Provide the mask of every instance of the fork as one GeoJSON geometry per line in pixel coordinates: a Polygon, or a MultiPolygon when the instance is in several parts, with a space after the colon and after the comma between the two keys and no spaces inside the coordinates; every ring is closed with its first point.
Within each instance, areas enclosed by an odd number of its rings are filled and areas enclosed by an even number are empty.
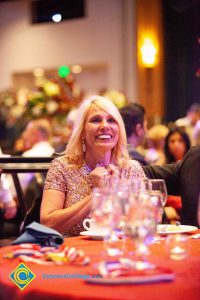
{"type": "Polygon", "coordinates": [[[160,229],[162,231],[166,231],[166,230],[168,226],[168,224],[167,224],[160,229]]]}

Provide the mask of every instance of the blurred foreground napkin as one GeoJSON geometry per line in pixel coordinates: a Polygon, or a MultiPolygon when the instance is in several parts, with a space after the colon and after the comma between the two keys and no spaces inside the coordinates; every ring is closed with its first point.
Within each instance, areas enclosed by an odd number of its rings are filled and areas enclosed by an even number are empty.
{"type": "Polygon", "coordinates": [[[171,269],[166,268],[157,266],[150,263],[141,262],[135,261],[128,259],[121,259],[118,261],[108,262],[104,261],[99,263],[97,266],[99,273],[86,278],[86,282],[96,284],[109,284],[113,285],[124,284],[143,284],[147,283],[168,282],[175,280],[175,275],[171,269]]]}
{"type": "Polygon", "coordinates": [[[13,240],[12,245],[20,244],[25,243],[34,243],[39,244],[42,246],[48,246],[57,247],[63,243],[64,239],[62,235],[57,231],[53,229],[36,222],[32,222],[32,223],[25,227],[25,232],[14,241],[13,240]]]}

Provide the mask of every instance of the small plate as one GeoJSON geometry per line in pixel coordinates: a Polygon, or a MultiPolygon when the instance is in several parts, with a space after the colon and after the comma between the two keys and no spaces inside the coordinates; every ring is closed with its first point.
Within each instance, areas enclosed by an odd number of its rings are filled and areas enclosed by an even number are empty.
{"type": "Polygon", "coordinates": [[[169,234],[184,233],[191,232],[197,230],[198,228],[194,226],[184,225],[180,225],[176,226],[178,225],[168,224],[170,225],[163,224],[159,224],[157,227],[157,233],[161,235],[169,234]]]}
{"type": "Polygon", "coordinates": [[[98,232],[86,230],[87,231],[84,231],[80,232],[80,235],[85,236],[87,236],[95,240],[101,240],[106,236],[106,232],[98,232]]]}
{"type": "MultiPolygon", "coordinates": [[[[104,238],[108,233],[108,231],[103,231],[99,232],[97,231],[88,230],[80,232],[80,235],[85,236],[87,236],[91,238],[91,239],[98,240],[103,240],[104,238]]],[[[122,230],[118,230],[116,233],[119,238],[121,238],[123,235],[124,234],[120,231],[122,230]]]]}

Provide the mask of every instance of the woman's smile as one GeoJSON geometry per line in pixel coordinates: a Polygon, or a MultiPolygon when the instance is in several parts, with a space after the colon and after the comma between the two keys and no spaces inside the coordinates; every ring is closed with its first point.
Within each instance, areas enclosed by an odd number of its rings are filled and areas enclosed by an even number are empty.
{"type": "Polygon", "coordinates": [[[101,134],[96,136],[96,141],[100,141],[98,140],[103,141],[108,142],[109,141],[114,137],[110,134],[101,134]]]}

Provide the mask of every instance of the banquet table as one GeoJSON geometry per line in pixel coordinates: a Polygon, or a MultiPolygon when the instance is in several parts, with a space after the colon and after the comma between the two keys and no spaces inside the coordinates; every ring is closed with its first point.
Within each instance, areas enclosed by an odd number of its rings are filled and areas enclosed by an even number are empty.
{"type": "Polygon", "coordinates": [[[160,266],[167,267],[174,271],[175,277],[174,281],[169,282],[165,282],[142,284],[103,285],[85,283],[83,278],[78,277],[90,274],[98,274],[93,265],[100,260],[103,247],[103,242],[98,240],[91,240],[85,236],[78,236],[80,237],[66,238],[64,243],[70,247],[75,247],[84,251],[91,259],[90,264],[86,266],[79,266],[67,263],[61,266],[46,266],[28,262],[24,263],[36,276],[24,290],[20,290],[9,278],[9,274],[18,266],[20,262],[19,258],[12,259],[10,260],[3,258],[3,254],[7,253],[11,250],[13,246],[4,247],[0,249],[0,300],[28,299],[36,300],[55,299],[116,299],[120,300],[123,299],[162,300],[168,299],[182,300],[186,299],[195,300],[200,299],[200,288],[199,284],[200,274],[200,239],[195,239],[189,238],[189,254],[186,259],[179,261],[172,260],[167,256],[165,241],[151,246],[151,253],[150,260],[160,266]],[[77,275],[76,278],[49,278],[48,274],[68,274],[77,275]]]}

